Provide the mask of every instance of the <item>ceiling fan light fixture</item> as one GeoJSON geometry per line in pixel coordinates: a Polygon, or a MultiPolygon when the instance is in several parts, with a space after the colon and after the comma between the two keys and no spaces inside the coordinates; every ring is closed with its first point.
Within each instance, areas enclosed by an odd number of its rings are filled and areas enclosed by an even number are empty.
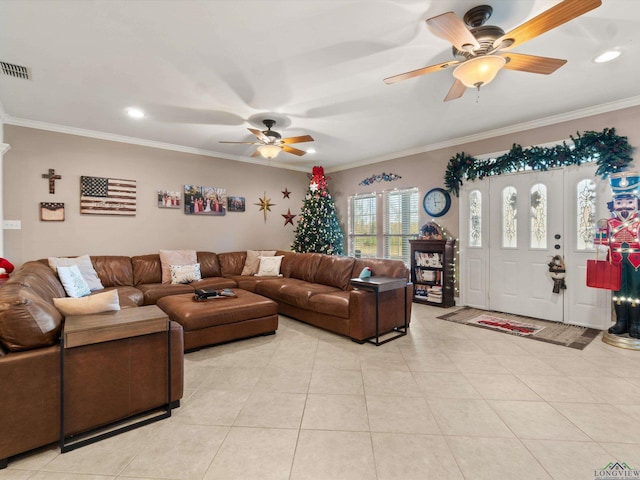
{"type": "Polygon", "coordinates": [[[494,55],[484,55],[467,60],[454,69],[453,76],[462,82],[466,87],[470,88],[484,86],[491,82],[506,63],[505,57],[494,55]]]}
{"type": "Polygon", "coordinates": [[[277,157],[281,150],[280,146],[269,144],[261,145],[256,148],[262,157],[269,160],[277,157]]]}

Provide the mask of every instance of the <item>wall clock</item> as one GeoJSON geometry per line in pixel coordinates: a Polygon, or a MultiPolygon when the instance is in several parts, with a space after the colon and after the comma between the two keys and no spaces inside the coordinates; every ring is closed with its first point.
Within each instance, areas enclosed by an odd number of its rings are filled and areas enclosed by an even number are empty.
{"type": "Polygon", "coordinates": [[[451,196],[447,191],[441,188],[433,188],[426,193],[423,200],[423,206],[426,213],[433,217],[440,217],[446,214],[450,208],[451,204],[451,196]]]}

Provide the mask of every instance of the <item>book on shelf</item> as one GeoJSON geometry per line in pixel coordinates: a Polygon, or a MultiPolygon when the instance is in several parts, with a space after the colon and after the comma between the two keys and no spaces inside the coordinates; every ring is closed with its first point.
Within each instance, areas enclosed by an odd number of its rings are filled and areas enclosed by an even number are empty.
{"type": "Polygon", "coordinates": [[[442,255],[437,252],[431,252],[415,251],[415,262],[416,266],[423,267],[442,268],[442,255]]]}

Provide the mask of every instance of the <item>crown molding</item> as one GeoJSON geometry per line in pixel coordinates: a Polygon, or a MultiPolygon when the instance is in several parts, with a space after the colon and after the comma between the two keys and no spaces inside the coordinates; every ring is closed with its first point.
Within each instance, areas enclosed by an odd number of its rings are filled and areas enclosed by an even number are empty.
{"type": "Polygon", "coordinates": [[[161,142],[91,130],[25,119],[9,116],[5,116],[4,123],[12,125],[43,130],[104,140],[173,151],[216,158],[239,161],[256,165],[267,166],[304,172],[308,172],[308,167],[293,166],[277,162],[251,159],[235,155],[221,153],[208,150],[161,142]]]}
{"type": "MultiPolygon", "coordinates": [[[[621,100],[610,102],[526,122],[455,138],[385,155],[326,169],[327,173],[335,172],[374,164],[413,155],[497,137],[587,117],[640,105],[640,95],[621,100]]],[[[6,114],[0,102],[0,122],[13,125],[93,138],[148,147],[217,158],[239,161],[256,165],[267,166],[303,172],[308,172],[309,168],[270,161],[268,163],[239,156],[179,145],[96,131],[13,117],[6,114]]]]}
{"type": "Polygon", "coordinates": [[[333,168],[327,169],[328,173],[364,166],[413,155],[483,140],[560,123],[636,106],[640,105],[640,95],[624,99],[576,110],[510,126],[456,138],[390,154],[359,162],[352,163],[333,168]]]}

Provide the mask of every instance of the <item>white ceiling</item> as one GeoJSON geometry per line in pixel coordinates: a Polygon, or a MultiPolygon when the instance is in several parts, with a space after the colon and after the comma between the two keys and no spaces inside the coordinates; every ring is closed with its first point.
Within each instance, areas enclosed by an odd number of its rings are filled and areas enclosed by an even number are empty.
{"type": "Polygon", "coordinates": [[[460,100],[442,102],[453,81],[451,69],[386,86],[382,78],[453,59],[449,43],[431,34],[424,19],[452,10],[461,18],[469,8],[486,2],[495,10],[488,23],[508,31],[559,2],[555,0],[351,0],[200,0],[0,0],[0,60],[30,67],[33,80],[22,80],[0,74],[0,113],[6,123],[112,138],[261,163],[266,161],[250,158],[255,146],[222,144],[218,141],[254,141],[246,127],[263,127],[259,120],[273,117],[282,136],[313,135],[315,142],[295,145],[304,150],[313,146],[318,152],[299,157],[282,152],[273,165],[306,170],[318,164],[330,171],[423,151],[464,139],[480,138],[560,119],[640,104],[640,0],[603,0],[603,6],[515,48],[513,52],[567,59],[568,63],[550,76],[505,70],[479,93],[469,89],[460,100]],[[608,48],[621,49],[624,55],[607,64],[594,64],[591,59],[608,48]],[[137,121],[125,116],[125,107],[137,106],[147,111],[147,117],[137,121]]]}

